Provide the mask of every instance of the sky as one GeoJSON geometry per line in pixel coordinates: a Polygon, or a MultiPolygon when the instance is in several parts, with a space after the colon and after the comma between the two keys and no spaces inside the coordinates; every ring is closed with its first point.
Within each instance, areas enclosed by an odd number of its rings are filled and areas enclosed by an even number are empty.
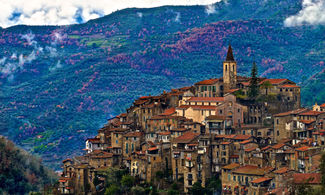
{"type": "MultiPolygon", "coordinates": [[[[64,25],[85,22],[111,13],[118,10],[131,7],[145,8],[156,7],[166,5],[206,5],[208,15],[215,8],[207,6],[222,0],[0,0],[0,26],[4,28],[18,24],[37,25],[64,25]]],[[[285,19],[284,24],[286,27],[305,25],[312,25],[325,24],[325,0],[302,0],[302,4],[303,8],[300,12],[285,19]]]]}

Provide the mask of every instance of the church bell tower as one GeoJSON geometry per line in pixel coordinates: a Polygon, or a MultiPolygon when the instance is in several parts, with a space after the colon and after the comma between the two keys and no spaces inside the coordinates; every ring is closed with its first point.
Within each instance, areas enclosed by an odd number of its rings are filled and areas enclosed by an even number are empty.
{"type": "Polygon", "coordinates": [[[237,64],[234,58],[231,45],[229,44],[228,50],[227,54],[226,59],[223,63],[223,77],[224,89],[224,93],[227,93],[230,89],[235,88],[236,88],[237,78],[237,64]]]}

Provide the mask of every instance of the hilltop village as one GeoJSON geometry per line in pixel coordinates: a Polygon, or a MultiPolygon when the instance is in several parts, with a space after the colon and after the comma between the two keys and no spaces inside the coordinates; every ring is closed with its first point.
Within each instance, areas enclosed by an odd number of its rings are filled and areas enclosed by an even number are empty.
{"type": "Polygon", "coordinates": [[[85,155],[63,160],[63,174],[59,180],[58,191],[63,194],[94,194],[103,192],[105,184],[105,178],[102,172],[109,167],[124,168],[133,176],[144,182],[153,182],[158,172],[170,172],[170,178],[174,181],[181,181],[183,192],[188,193],[196,182],[205,187],[210,177],[218,177],[221,181],[222,194],[248,194],[253,195],[267,194],[288,193],[294,190],[292,186],[308,184],[315,186],[320,185],[321,181],[319,166],[322,151],[325,145],[325,105],[315,105],[312,110],[300,106],[300,87],[288,79],[272,79],[255,77],[252,70],[252,77],[237,76],[237,65],[230,44],[223,66],[223,77],[200,81],[193,86],[174,89],[157,96],[145,96],[138,99],[123,113],[109,120],[103,128],[99,129],[96,137],[87,139],[85,145],[85,155]]]}

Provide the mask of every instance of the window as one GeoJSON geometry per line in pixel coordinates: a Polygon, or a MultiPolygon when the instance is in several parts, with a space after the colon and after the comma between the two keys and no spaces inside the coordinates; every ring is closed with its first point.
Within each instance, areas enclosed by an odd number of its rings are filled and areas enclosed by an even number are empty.
{"type": "Polygon", "coordinates": [[[236,176],[233,176],[233,181],[236,181],[236,176]]]}
{"type": "Polygon", "coordinates": [[[128,137],[126,137],[126,140],[128,140],[128,137]]]}
{"type": "Polygon", "coordinates": [[[219,110],[219,113],[222,114],[222,110],[219,110]]]}
{"type": "Polygon", "coordinates": [[[188,180],[188,185],[192,185],[192,180],[188,180]]]}
{"type": "Polygon", "coordinates": [[[115,134],[116,138],[118,138],[118,134],[115,134]]]}
{"type": "Polygon", "coordinates": [[[116,140],[116,144],[118,144],[118,140],[116,140]]]}
{"type": "Polygon", "coordinates": [[[126,154],[128,154],[128,143],[126,143],[125,150],[126,154]]]}
{"type": "Polygon", "coordinates": [[[225,150],[225,145],[222,145],[222,149],[225,150]]]}
{"type": "Polygon", "coordinates": [[[240,113],[240,109],[238,109],[238,113],[240,113]]]}
{"type": "Polygon", "coordinates": [[[276,123],[279,124],[279,119],[278,120],[277,118],[276,123]]]}
{"type": "Polygon", "coordinates": [[[277,131],[277,136],[279,136],[279,131],[277,131]]]}
{"type": "Polygon", "coordinates": [[[227,72],[227,65],[225,65],[225,69],[227,72]]]}

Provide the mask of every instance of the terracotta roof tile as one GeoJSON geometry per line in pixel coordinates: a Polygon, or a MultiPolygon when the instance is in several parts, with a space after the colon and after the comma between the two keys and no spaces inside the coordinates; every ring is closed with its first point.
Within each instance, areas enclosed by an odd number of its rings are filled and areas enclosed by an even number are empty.
{"type": "Polygon", "coordinates": [[[127,137],[141,137],[143,134],[143,132],[129,132],[123,136],[127,137]]]}
{"type": "Polygon", "coordinates": [[[251,152],[255,150],[256,150],[257,147],[251,147],[244,150],[246,152],[251,152]]]}
{"type": "Polygon", "coordinates": [[[314,120],[300,120],[299,122],[306,124],[310,124],[316,121],[314,120]]]}
{"type": "Polygon", "coordinates": [[[257,178],[257,179],[251,181],[251,183],[256,183],[254,184],[262,183],[263,182],[272,180],[272,178],[262,177],[261,178],[257,178]]]}
{"type": "Polygon", "coordinates": [[[283,147],[284,146],[286,145],[284,143],[280,143],[272,146],[271,145],[272,149],[279,149],[283,147]]]}
{"type": "Polygon", "coordinates": [[[325,112],[315,111],[310,110],[310,111],[305,112],[298,114],[301,116],[316,116],[322,114],[324,114],[325,112]]]}
{"type": "Polygon", "coordinates": [[[240,166],[241,165],[236,163],[232,163],[227,165],[221,168],[225,169],[230,169],[231,170],[240,166]]]}
{"type": "Polygon", "coordinates": [[[175,113],[176,113],[176,111],[175,107],[173,107],[168,109],[167,109],[164,111],[165,112],[159,115],[171,115],[175,113]]]}
{"type": "Polygon", "coordinates": [[[232,139],[237,140],[246,140],[251,138],[253,136],[249,135],[244,135],[240,134],[238,135],[237,135],[232,139]]]}
{"type": "Polygon", "coordinates": [[[225,116],[211,115],[207,117],[206,116],[206,120],[224,120],[227,118],[225,116]]]}
{"type": "Polygon", "coordinates": [[[294,174],[293,175],[293,179],[295,184],[303,184],[307,183],[310,184],[321,184],[321,173],[296,173],[294,174]]]}
{"type": "Polygon", "coordinates": [[[221,145],[228,145],[232,142],[222,142],[221,145]]]}
{"type": "Polygon", "coordinates": [[[239,143],[241,144],[247,144],[253,142],[250,140],[245,140],[241,142],[239,143]]]}
{"type": "Polygon", "coordinates": [[[211,85],[216,83],[220,81],[220,79],[214,78],[216,79],[211,79],[205,80],[195,83],[195,85],[211,85]]]}
{"type": "Polygon", "coordinates": [[[213,106],[199,105],[182,105],[176,108],[179,109],[187,109],[191,107],[192,108],[198,110],[215,110],[217,106],[213,106]]]}
{"type": "Polygon", "coordinates": [[[258,166],[250,165],[247,165],[240,167],[233,171],[233,173],[243,174],[252,175],[264,175],[265,173],[265,169],[259,168],[258,166]]]}
{"type": "Polygon", "coordinates": [[[290,84],[286,84],[279,87],[283,88],[300,88],[300,86],[290,84]]]}
{"type": "Polygon", "coordinates": [[[304,147],[297,148],[296,151],[306,151],[311,147],[307,146],[302,146],[304,147]]]}
{"type": "Polygon", "coordinates": [[[150,151],[158,150],[158,148],[156,147],[152,147],[147,150],[150,151]]]}
{"type": "Polygon", "coordinates": [[[261,82],[259,83],[261,84],[267,81],[271,83],[272,84],[276,85],[288,80],[289,79],[266,79],[261,82]]]}
{"type": "Polygon", "coordinates": [[[320,105],[320,107],[325,108],[325,103],[324,103],[320,105]]]}
{"type": "Polygon", "coordinates": [[[188,100],[186,101],[190,102],[222,102],[224,101],[224,97],[192,97],[188,100]]]}
{"type": "Polygon", "coordinates": [[[279,169],[274,171],[273,173],[279,174],[283,174],[289,171],[289,168],[287,167],[283,167],[279,169]]]}
{"type": "Polygon", "coordinates": [[[174,139],[174,142],[177,143],[188,143],[195,139],[196,138],[200,135],[199,133],[187,132],[182,135],[174,139]]]}
{"type": "Polygon", "coordinates": [[[309,109],[304,108],[300,108],[298,109],[286,112],[276,114],[273,116],[278,117],[285,116],[297,114],[307,111],[309,109]]]}

